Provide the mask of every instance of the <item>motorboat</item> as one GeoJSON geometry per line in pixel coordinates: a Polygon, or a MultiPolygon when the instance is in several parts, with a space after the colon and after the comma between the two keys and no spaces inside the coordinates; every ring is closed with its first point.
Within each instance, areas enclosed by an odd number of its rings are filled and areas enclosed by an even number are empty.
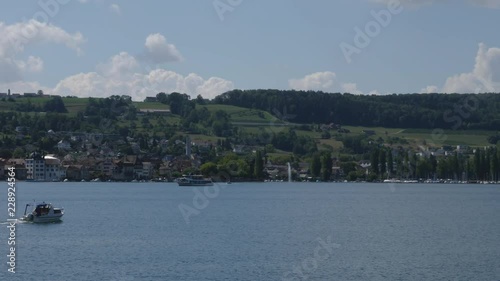
{"type": "Polygon", "coordinates": [[[177,179],[177,182],[179,186],[213,186],[213,183],[211,179],[206,179],[202,177],[204,176],[198,175],[185,175],[182,177],[177,179]]]}
{"type": "Polygon", "coordinates": [[[39,223],[56,222],[61,220],[61,218],[64,214],[64,208],[56,208],[51,205],[53,204],[43,202],[38,204],[26,204],[24,215],[21,220],[29,222],[39,223]],[[26,213],[29,206],[35,206],[31,213],[26,213]]]}

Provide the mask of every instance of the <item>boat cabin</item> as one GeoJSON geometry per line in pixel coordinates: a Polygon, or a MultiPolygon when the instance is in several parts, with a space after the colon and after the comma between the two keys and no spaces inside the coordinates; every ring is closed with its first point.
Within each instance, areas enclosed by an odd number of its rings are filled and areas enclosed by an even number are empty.
{"type": "Polygon", "coordinates": [[[53,208],[51,204],[43,203],[37,205],[34,211],[36,215],[37,216],[41,216],[49,214],[49,212],[52,208],[54,212],[54,214],[60,214],[62,210],[58,209],[53,209],[53,208]]]}
{"type": "Polygon", "coordinates": [[[51,209],[51,205],[50,204],[42,203],[37,205],[34,211],[35,211],[36,215],[39,216],[48,214],[50,209],[51,209]]]}

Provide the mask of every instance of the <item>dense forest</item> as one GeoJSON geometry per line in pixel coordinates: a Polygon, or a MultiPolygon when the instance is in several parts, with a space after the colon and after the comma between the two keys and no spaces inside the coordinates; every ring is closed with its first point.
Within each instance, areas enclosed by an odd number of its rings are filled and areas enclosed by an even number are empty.
{"type": "Polygon", "coordinates": [[[486,94],[403,94],[381,95],[358,95],[307,91],[257,90],[233,90],[214,98],[215,103],[259,109],[271,112],[284,112],[292,117],[288,121],[298,123],[333,123],[345,125],[373,127],[443,129],[475,129],[496,130],[500,129],[500,95],[492,93],[486,94]]]}

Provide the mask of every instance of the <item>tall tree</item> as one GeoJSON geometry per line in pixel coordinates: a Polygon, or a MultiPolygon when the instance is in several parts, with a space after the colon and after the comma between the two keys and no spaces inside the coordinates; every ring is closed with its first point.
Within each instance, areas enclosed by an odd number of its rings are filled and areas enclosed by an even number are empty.
{"type": "Polygon", "coordinates": [[[379,174],[379,150],[378,148],[374,148],[371,154],[371,169],[374,174],[378,176],[379,174]]]}
{"type": "Polygon", "coordinates": [[[46,102],[44,106],[44,110],[48,112],[55,112],[62,113],[66,113],[68,112],[61,97],[57,96],[52,99],[46,102]]]}
{"type": "Polygon", "coordinates": [[[434,155],[430,155],[429,159],[430,165],[430,172],[433,178],[435,177],[437,170],[437,161],[435,156],[434,155]]]}
{"type": "Polygon", "coordinates": [[[381,178],[382,177],[384,177],[386,172],[387,165],[386,160],[386,153],[384,149],[383,149],[379,151],[379,162],[380,167],[379,169],[381,178]]]}
{"type": "Polygon", "coordinates": [[[394,173],[394,163],[392,153],[392,149],[390,148],[386,150],[387,158],[387,169],[388,177],[392,177],[393,171],[394,173]]]}
{"type": "Polygon", "coordinates": [[[259,179],[263,179],[264,175],[264,173],[263,168],[264,170],[263,162],[263,158],[260,150],[257,150],[255,155],[254,174],[255,178],[259,179]]]}
{"type": "Polygon", "coordinates": [[[317,154],[315,154],[312,159],[311,166],[310,170],[313,177],[319,177],[321,172],[321,163],[320,156],[317,154]]]}
{"type": "Polygon", "coordinates": [[[498,181],[499,165],[499,161],[497,152],[496,148],[494,149],[492,149],[491,164],[490,166],[491,172],[490,171],[491,176],[491,180],[495,181],[496,182],[498,181]]]}
{"type": "Polygon", "coordinates": [[[476,150],[474,154],[474,170],[475,178],[478,180],[480,180],[481,174],[481,164],[480,149],[476,148],[476,150]]]}
{"type": "Polygon", "coordinates": [[[332,171],[333,164],[331,154],[332,153],[328,152],[323,155],[321,160],[322,164],[322,180],[324,181],[328,181],[331,179],[332,171]]]}

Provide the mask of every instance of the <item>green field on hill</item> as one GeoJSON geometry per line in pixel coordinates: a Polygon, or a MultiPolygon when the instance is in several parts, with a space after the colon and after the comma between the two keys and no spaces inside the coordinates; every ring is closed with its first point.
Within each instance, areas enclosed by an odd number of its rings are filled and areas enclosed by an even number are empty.
{"type": "MultiPolygon", "coordinates": [[[[341,136],[358,136],[365,135],[364,130],[372,130],[376,134],[369,136],[374,140],[381,138],[387,143],[391,138],[393,143],[416,148],[420,145],[432,147],[440,147],[444,145],[456,146],[459,145],[465,145],[473,147],[479,147],[491,145],[487,140],[488,137],[497,133],[494,131],[488,131],[484,130],[480,131],[452,130],[438,130],[387,128],[375,127],[377,128],[362,127],[344,126],[343,128],[350,130],[350,133],[342,133],[341,136]]],[[[336,130],[330,130],[332,137],[329,139],[321,139],[321,132],[300,130],[296,129],[297,135],[302,135],[309,136],[317,140],[319,143],[331,146],[335,149],[342,147],[342,142],[335,140],[336,130]]],[[[266,131],[270,133],[286,132],[288,127],[271,124],[263,124],[259,126],[254,126],[241,125],[235,124],[243,131],[249,133],[258,133],[262,131],[266,131]]]]}
{"type": "Polygon", "coordinates": [[[220,110],[222,110],[229,114],[231,122],[249,123],[256,124],[256,125],[274,123],[272,122],[278,123],[282,123],[278,119],[269,113],[261,110],[251,109],[229,105],[221,105],[215,104],[217,105],[210,105],[198,106],[201,107],[206,107],[210,112],[214,112],[220,110]]]}
{"type": "MultiPolygon", "coordinates": [[[[490,145],[487,140],[488,137],[498,132],[492,131],[441,130],[421,129],[387,128],[379,127],[374,128],[362,127],[344,126],[343,128],[348,129],[351,133],[342,133],[341,136],[357,136],[364,135],[364,130],[370,130],[374,132],[370,137],[374,140],[382,139],[387,143],[392,143],[396,145],[410,146],[416,148],[420,145],[432,146],[439,147],[443,145],[466,145],[474,147],[486,146],[490,145]]],[[[297,124],[287,123],[280,121],[278,117],[272,115],[271,113],[256,109],[252,109],[229,105],[211,104],[206,105],[196,105],[197,108],[206,107],[211,113],[220,110],[224,111],[228,114],[233,125],[239,128],[240,131],[251,133],[258,133],[264,131],[271,133],[287,132],[288,128],[297,126],[297,124]]],[[[321,139],[321,132],[313,131],[308,131],[296,129],[297,134],[309,136],[317,140],[319,144],[323,144],[337,149],[342,147],[342,142],[338,140],[338,134],[335,129],[330,131],[331,135],[331,139],[321,139]]],[[[23,97],[15,100],[15,102],[0,100],[0,111],[11,111],[15,108],[16,104],[29,102],[33,104],[40,105],[48,101],[50,97],[23,97]]],[[[68,115],[74,115],[78,112],[84,111],[90,98],[85,98],[63,97],[63,101],[68,111],[68,115]]],[[[169,109],[169,106],[158,102],[132,102],[139,109],[169,109]]],[[[166,121],[169,125],[178,124],[182,119],[176,115],[170,115],[166,121]]],[[[218,138],[211,136],[193,135],[194,139],[216,141],[218,138]]],[[[138,120],[137,123],[137,129],[141,131],[147,131],[138,120]]],[[[126,126],[129,122],[120,121],[117,125],[126,126]]],[[[153,117],[150,121],[153,126],[157,126],[156,122],[153,117]]]]}

